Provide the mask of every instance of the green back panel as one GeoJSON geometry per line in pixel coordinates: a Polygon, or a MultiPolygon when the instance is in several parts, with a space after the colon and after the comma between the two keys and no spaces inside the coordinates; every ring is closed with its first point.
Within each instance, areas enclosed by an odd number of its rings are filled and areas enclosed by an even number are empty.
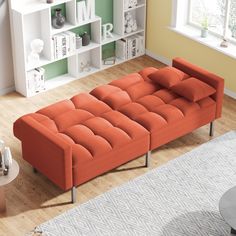
{"type": "Polygon", "coordinates": [[[111,23],[113,23],[113,0],[96,0],[96,10],[95,8],[96,15],[100,16],[102,19],[102,24],[111,23]]]}
{"type": "Polygon", "coordinates": [[[107,58],[115,56],[115,42],[113,42],[102,46],[102,58],[103,60],[107,58]]]}
{"type": "Polygon", "coordinates": [[[47,65],[42,67],[45,69],[45,79],[48,80],[61,75],[66,74],[68,73],[67,60],[68,59],[65,59],[58,61],[47,65]]]}
{"type": "Polygon", "coordinates": [[[79,35],[81,35],[85,32],[86,32],[91,35],[91,26],[92,25],[88,24],[86,25],[72,29],[71,31],[79,35]]]}

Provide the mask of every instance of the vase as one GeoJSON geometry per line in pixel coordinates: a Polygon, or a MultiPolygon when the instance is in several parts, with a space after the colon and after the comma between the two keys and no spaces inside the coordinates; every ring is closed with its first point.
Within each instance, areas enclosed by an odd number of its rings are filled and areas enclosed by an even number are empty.
{"type": "Polygon", "coordinates": [[[208,34],[208,29],[203,28],[202,30],[201,28],[201,37],[203,38],[207,38],[208,34]]]}
{"type": "Polygon", "coordinates": [[[78,35],[76,35],[76,49],[78,49],[82,47],[82,38],[78,35]]]}
{"type": "Polygon", "coordinates": [[[62,9],[58,8],[56,9],[55,10],[55,16],[52,17],[52,26],[57,29],[59,29],[63,27],[65,23],[65,18],[62,14],[62,9]]]}
{"type": "Polygon", "coordinates": [[[82,46],[86,46],[89,45],[90,41],[90,35],[86,32],[85,32],[81,35],[82,41],[82,46]]]}

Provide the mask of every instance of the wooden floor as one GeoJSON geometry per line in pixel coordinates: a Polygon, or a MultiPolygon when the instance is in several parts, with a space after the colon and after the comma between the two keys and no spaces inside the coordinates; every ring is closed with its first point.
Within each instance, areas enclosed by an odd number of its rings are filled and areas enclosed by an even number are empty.
{"type": "MultiPolygon", "coordinates": [[[[95,74],[50,91],[44,93],[31,98],[25,98],[16,93],[12,93],[8,95],[0,97],[0,139],[5,140],[7,145],[11,148],[14,157],[18,162],[20,166],[20,173],[17,179],[6,187],[7,207],[7,212],[0,215],[0,236],[7,235],[13,236],[23,235],[27,232],[31,231],[37,225],[54,217],[63,212],[78,205],[130,180],[147,172],[147,168],[141,167],[144,163],[144,158],[142,157],[123,166],[109,173],[99,177],[77,188],[78,194],[77,205],[69,204],[70,196],[70,192],[64,192],[59,189],[41,174],[34,174],[30,165],[25,162],[21,157],[21,149],[20,142],[12,135],[12,125],[15,120],[22,115],[27,113],[34,112],[38,109],[55,102],[64,99],[69,98],[78,93],[89,91],[98,85],[105,84],[113,80],[129,73],[138,71],[146,66],[163,67],[164,65],[146,56],[134,60],[95,74]]],[[[189,151],[211,139],[208,135],[209,127],[205,126],[188,135],[185,136],[164,146],[153,152],[152,157],[152,168],[155,168],[189,151]]],[[[224,100],[223,117],[216,122],[215,132],[215,136],[218,136],[236,128],[236,101],[226,96],[224,100]]]]}

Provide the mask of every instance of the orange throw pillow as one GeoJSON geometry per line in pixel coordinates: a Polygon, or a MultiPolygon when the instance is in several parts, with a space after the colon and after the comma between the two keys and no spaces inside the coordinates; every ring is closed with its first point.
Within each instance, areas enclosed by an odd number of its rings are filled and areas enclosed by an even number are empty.
{"type": "Polygon", "coordinates": [[[173,67],[165,67],[153,73],[148,76],[152,81],[157,83],[164,87],[169,89],[171,87],[177,84],[181,81],[190,77],[188,75],[180,70],[177,69],[173,67]]]}
{"type": "Polygon", "coordinates": [[[187,99],[192,102],[196,102],[202,99],[214,94],[216,91],[214,88],[203,82],[195,78],[190,78],[172,87],[171,88],[172,91],[177,94],[187,99]]]}

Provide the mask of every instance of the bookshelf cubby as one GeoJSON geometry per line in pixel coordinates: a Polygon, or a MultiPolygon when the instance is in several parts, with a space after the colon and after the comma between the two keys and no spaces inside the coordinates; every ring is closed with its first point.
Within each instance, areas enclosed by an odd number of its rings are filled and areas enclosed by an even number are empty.
{"type": "Polygon", "coordinates": [[[109,65],[104,65],[104,59],[111,57],[116,57],[114,65],[116,65],[141,55],[145,54],[146,0],[138,0],[135,6],[127,8],[126,3],[127,0],[95,0],[95,17],[87,20],[81,23],[77,21],[77,0],[56,0],[51,4],[47,4],[45,0],[10,0],[10,11],[13,51],[14,65],[15,85],[16,91],[27,97],[34,96],[36,92],[29,91],[27,85],[28,73],[37,68],[42,67],[45,71],[44,77],[45,79],[45,89],[40,92],[57,87],[77,79],[79,79],[88,75],[113,66],[113,64],[109,65]],[[55,57],[55,46],[52,39],[58,35],[64,35],[70,32],[80,35],[86,31],[90,36],[90,42],[87,46],[83,46],[73,51],[68,49],[68,53],[59,57],[55,57]],[[126,54],[123,58],[116,55],[117,48],[120,42],[125,43],[122,45],[128,45],[130,39],[137,40],[139,47],[135,55],[126,54]],[[36,62],[32,62],[28,60],[28,56],[31,51],[30,44],[35,39],[41,39],[44,43],[43,51],[40,54],[40,60],[36,62]],[[52,28],[52,18],[56,8],[62,9],[62,13],[66,20],[65,25],[59,29],[52,28]],[[137,23],[137,30],[127,33],[125,31],[125,14],[130,13],[137,23]],[[102,33],[102,25],[107,23],[112,23],[114,27],[112,33],[114,37],[104,39],[102,33]]]}

